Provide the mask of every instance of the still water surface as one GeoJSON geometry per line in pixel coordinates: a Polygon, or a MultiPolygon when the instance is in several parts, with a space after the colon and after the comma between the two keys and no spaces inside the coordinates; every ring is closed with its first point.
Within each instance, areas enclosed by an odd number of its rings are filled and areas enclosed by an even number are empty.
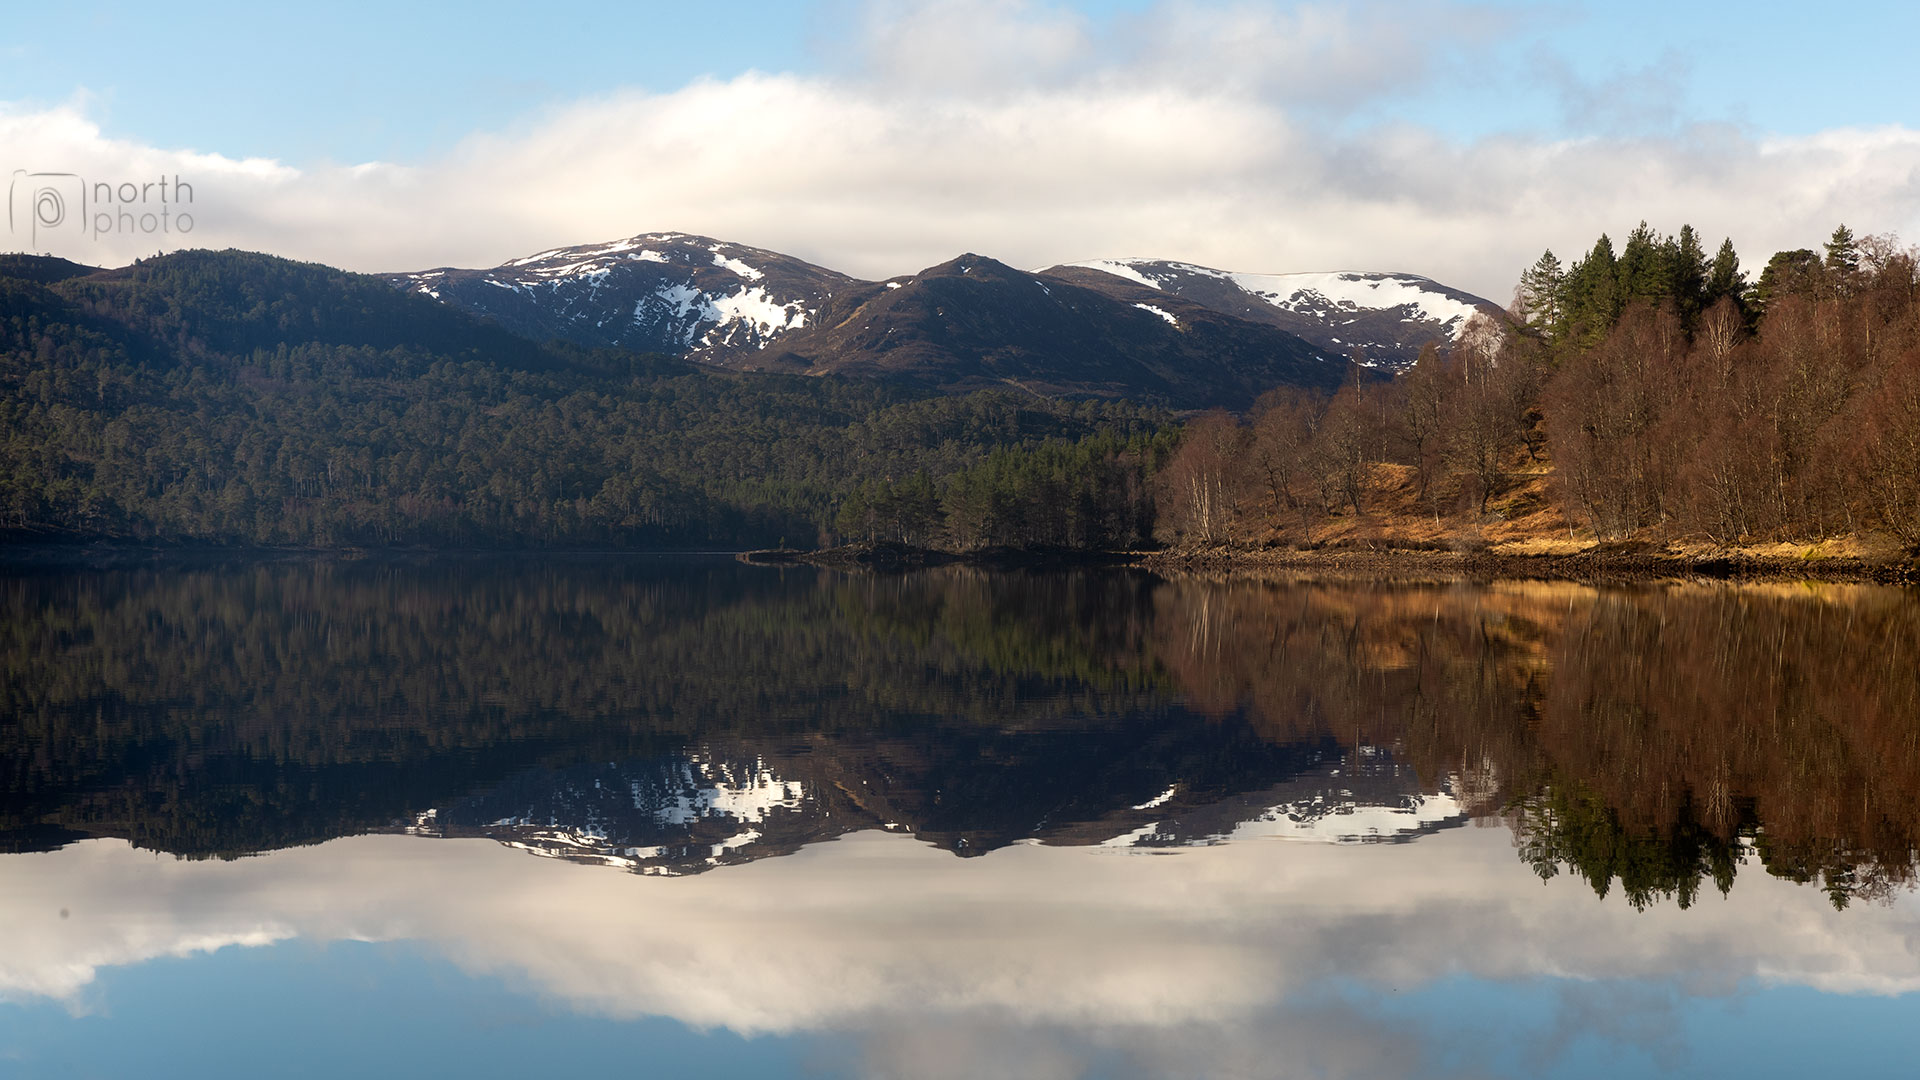
{"type": "Polygon", "coordinates": [[[1872,587],[1168,580],[1126,572],[872,576],[660,559],[154,562],[109,568],[12,567],[0,581],[0,1076],[779,1076],[1749,1076],[1906,1071],[1920,1051],[1920,900],[1911,889],[1920,813],[1920,596],[1872,587]]]}

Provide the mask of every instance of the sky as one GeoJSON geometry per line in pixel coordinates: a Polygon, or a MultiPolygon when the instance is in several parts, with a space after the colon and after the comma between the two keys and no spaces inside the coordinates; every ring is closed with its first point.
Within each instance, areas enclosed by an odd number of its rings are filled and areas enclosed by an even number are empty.
{"type": "Polygon", "coordinates": [[[179,247],[241,247],[367,271],[489,265],[551,247],[674,229],[782,251],[865,277],[907,273],[971,250],[1029,268],[1094,257],[1163,257],[1255,273],[1350,269],[1415,271],[1504,301],[1519,271],[1548,246],[1568,257],[1639,222],[1733,238],[1751,270],[1776,249],[1815,245],[1843,221],[1860,233],[1920,234],[1920,103],[1906,81],[1920,5],[1642,2],[1267,2],[1263,0],[824,0],[776,3],[286,5],[85,3],[10,7],[0,45],[0,179],[10,178],[6,250],[40,250],[104,266],[179,247]],[[159,205],[159,177],[180,179],[192,206],[159,205]]]}

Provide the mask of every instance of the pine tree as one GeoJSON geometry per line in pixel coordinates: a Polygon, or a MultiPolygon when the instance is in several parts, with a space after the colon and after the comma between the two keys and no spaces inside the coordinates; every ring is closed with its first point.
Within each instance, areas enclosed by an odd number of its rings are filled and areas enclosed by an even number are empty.
{"type": "Polygon", "coordinates": [[[1740,268],[1740,262],[1731,240],[1727,237],[1719,248],[1707,273],[1704,302],[1709,306],[1722,297],[1732,297],[1737,301],[1741,300],[1747,286],[1746,276],[1740,268]]]}
{"type": "Polygon", "coordinates": [[[1748,305],[1758,318],[1774,302],[1783,297],[1795,295],[1814,297],[1824,288],[1826,273],[1820,257],[1808,248],[1777,252],[1767,263],[1748,300],[1748,305]]]}
{"type": "Polygon", "coordinates": [[[1610,238],[1603,233],[1586,257],[1577,262],[1567,276],[1564,289],[1566,332],[1563,339],[1581,347],[1591,346],[1611,329],[1621,310],[1622,305],[1618,277],[1618,264],[1610,238]]]}
{"type": "Polygon", "coordinates": [[[1709,267],[1698,235],[1690,225],[1684,225],[1674,243],[1669,269],[1668,293],[1671,297],[1684,328],[1690,333],[1697,322],[1700,313],[1710,303],[1706,288],[1709,267]]]}
{"type": "Polygon", "coordinates": [[[1557,340],[1565,330],[1565,292],[1567,275],[1559,259],[1548,249],[1532,266],[1522,273],[1515,300],[1516,306],[1515,314],[1523,320],[1527,326],[1544,335],[1550,340],[1557,340]]]}
{"type": "Polygon", "coordinates": [[[1853,233],[1847,226],[1841,224],[1835,230],[1829,240],[1824,246],[1826,254],[1825,262],[1828,269],[1851,273],[1859,270],[1859,256],[1857,242],[1853,233]]]}
{"type": "Polygon", "coordinates": [[[1665,298],[1670,279],[1669,266],[1673,255],[1668,246],[1643,220],[1630,234],[1621,252],[1616,273],[1622,305],[1636,301],[1656,303],[1665,298]]]}
{"type": "Polygon", "coordinates": [[[1825,246],[1825,268],[1831,289],[1842,296],[1851,295],[1860,275],[1860,257],[1856,238],[1848,227],[1841,223],[1835,230],[1825,246]]]}

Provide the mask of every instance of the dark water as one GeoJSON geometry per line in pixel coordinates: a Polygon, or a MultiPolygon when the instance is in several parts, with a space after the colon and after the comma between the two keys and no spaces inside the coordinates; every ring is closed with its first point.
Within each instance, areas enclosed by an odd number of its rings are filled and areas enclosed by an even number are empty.
{"type": "Polygon", "coordinates": [[[1277,1076],[1803,1075],[1832,1067],[1900,1073],[1920,1045],[1920,905],[1912,889],[1920,816],[1920,597],[1872,587],[1172,581],[1124,572],[862,576],[661,559],[146,562],[114,568],[13,567],[0,581],[0,1076],[432,1075],[1277,1076]]]}

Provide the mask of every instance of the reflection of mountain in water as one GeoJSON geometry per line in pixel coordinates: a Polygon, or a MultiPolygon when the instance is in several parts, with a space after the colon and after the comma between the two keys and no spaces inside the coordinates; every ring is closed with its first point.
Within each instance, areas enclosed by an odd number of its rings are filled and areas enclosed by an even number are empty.
{"type": "Polygon", "coordinates": [[[1330,760],[1324,767],[1230,799],[1168,813],[1129,832],[1103,842],[1104,846],[1149,849],[1267,838],[1328,843],[1402,843],[1468,821],[1470,816],[1454,793],[1457,781],[1450,777],[1441,780],[1439,792],[1425,791],[1414,769],[1383,747],[1363,746],[1350,755],[1330,760]]]}
{"type": "Polygon", "coordinates": [[[1035,823],[1028,835],[945,835],[928,828],[940,820],[943,795],[918,799],[915,785],[891,785],[885,773],[864,779],[849,775],[804,780],[779,770],[788,766],[817,770],[824,763],[818,752],[801,755],[777,768],[764,758],[693,754],[640,762],[596,764],[520,775],[491,790],[421,814],[404,831],[418,835],[490,838],[537,855],[657,874],[685,874],[792,852],[806,844],[865,829],[880,828],[922,835],[960,854],[979,854],[1021,839],[1054,844],[1150,849],[1265,838],[1338,843],[1403,842],[1469,820],[1448,779],[1437,793],[1424,791],[1415,770],[1384,748],[1367,746],[1348,754],[1328,749],[1286,764],[1299,773],[1249,790],[1230,794],[1175,777],[1161,794],[1133,805],[1087,806],[1084,821],[1062,811],[1060,803],[1021,804],[1035,823]],[[882,809],[873,794],[891,789],[882,809]]]}
{"type": "Polygon", "coordinates": [[[408,832],[444,836],[486,836],[539,855],[661,873],[688,872],[797,849],[803,843],[832,834],[827,806],[803,782],[778,776],[761,760],[732,760],[690,755],[638,763],[600,764],[523,775],[485,793],[422,814],[408,832]]]}
{"type": "Polygon", "coordinates": [[[1743,862],[1828,890],[1837,905],[1909,882],[1920,825],[1920,669],[1894,660],[1920,655],[1920,602],[1896,589],[1846,589],[1169,581],[1129,572],[1001,575],[954,569],[894,577],[753,569],[724,561],[378,559],[14,570],[0,583],[0,848],[26,851],[102,835],[192,857],[229,856],[394,828],[491,836],[549,854],[683,872],[774,854],[855,829],[895,827],[954,854],[975,855],[1023,840],[1147,849],[1258,835],[1357,841],[1409,838],[1476,815],[1508,821],[1520,856],[1543,876],[1568,872],[1641,905],[1729,886],[1743,862]]]}

